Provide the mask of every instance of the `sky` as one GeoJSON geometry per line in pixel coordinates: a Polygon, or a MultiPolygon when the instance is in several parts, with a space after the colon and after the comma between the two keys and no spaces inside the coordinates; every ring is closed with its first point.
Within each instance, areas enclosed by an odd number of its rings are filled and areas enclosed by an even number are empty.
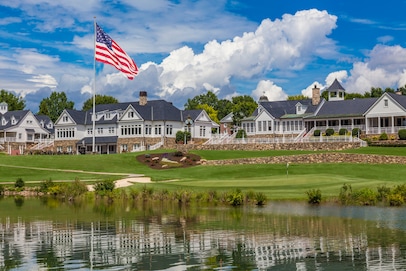
{"type": "Polygon", "coordinates": [[[328,87],[335,79],[339,80],[348,93],[364,93],[374,87],[395,88],[406,85],[406,22],[404,14],[406,0],[373,1],[291,0],[135,0],[112,1],[92,0],[1,0],[0,8],[0,88],[23,97],[26,102],[26,108],[38,113],[40,101],[55,91],[65,92],[69,100],[74,101],[76,109],[80,110],[87,99],[91,98],[94,88],[97,94],[114,96],[121,102],[138,101],[140,91],[147,91],[148,99],[165,99],[182,110],[187,100],[211,90],[220,99],[229,99],[238,95],[250,95],[257,101],[261,95],[266,95],[270,101],[284,100],[289,96],[302,94],[310,97],[312,87],[316,85],[322,89],[328,87]],[[139,68],[139,73],[132,81],[112,66],[94,61],[94,21],[133,58],[139,68]]]}

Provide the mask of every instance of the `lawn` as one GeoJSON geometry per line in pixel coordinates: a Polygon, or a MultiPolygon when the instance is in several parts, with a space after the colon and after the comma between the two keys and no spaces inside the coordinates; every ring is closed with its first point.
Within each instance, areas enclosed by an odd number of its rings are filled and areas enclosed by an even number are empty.
{"type": "MultiPolygon", "coordinates": [[[[291,164],[287,171],[286,164],[235,165],[219,166],[199,166],[187,168],[177,168],[162,170],[155,170],[139,163],[135,157],[141,153],[128,153],[124,154],[100,155],[23,156],[0,156],[0,182],[8,182],[13,183],[18,178],[22,178],[25,182],[48,180],[72,180],[76,179],[93,181],[105,179],[118,179],[128,174],[143,174],[150,177],[155,182],[147,185],[159,189],[175,190],[187,188],[193,190],[228,190],[239,188],[245,191],[249,190],[262,192],[272,199],[302,199],[306,197],[305,192],[310,189],[319,188],[324,196],[337,196],[340,188],[344,183],[351,184],[353,188],[369,187],[373,188],[384,184],[389,186],[406,183],[402,176],[406,176],[406,167],[401,165],[394,165],[346,164],[291,164]],[[93,172],[106,172],[112,174],[98,175],[93,172]],[[70,172],[63,172],[59,170],[70,170],[70,172]],[[112,173],[123,173],[123,175],[116,175],[112,173]],[[19,168],[18,166],[31,167],[29,168],[19,168]],[[81,170],[73,173],[72,170],[81,170]]],[[[192,151],[205,159],[224,159],[302,154],[315,152],[290,151],[192,151]]],[[[399,148],[368,147],[344,152],[386,155],[406,155],[406,149],[399,148]]],[[[169,152],[174,150],[157,150],[156,153],[169,152]]],[[[146,184],[138,184],[134,187],[141,186],[146,184]]]]}

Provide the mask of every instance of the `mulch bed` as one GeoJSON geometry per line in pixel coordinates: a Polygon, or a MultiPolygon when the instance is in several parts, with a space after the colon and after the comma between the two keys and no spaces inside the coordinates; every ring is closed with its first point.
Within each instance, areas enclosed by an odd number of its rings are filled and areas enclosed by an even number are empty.
{"type": "Polygon", "coordinates": [[[136,158],[139,162],[144,164],[153,169],[157,169],[182,168],[190,167],[200,165],[200,156],[195,154],[178,152],[173,152],[171,153],[164,153],[144,154],[136,156],[136,158]],[[163,162],[167,159],[171,161],[170,163],[163,162]]]}

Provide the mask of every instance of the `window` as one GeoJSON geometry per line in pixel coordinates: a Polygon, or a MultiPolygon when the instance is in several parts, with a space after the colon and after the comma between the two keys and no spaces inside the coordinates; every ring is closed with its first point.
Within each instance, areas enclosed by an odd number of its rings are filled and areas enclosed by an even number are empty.
{"type": "Polygon", "coordinates": [[[75,128],[58,128],[56,132],[56,137],[59,138],[74,138],[75,136],[75,128]]]}
{"type": "Polygon", "coordinates": [[[200,126],[200,135],[199,133],[200,137],[205,137],[206,135],[206,127],[204,126],[200,126]]]}
{"type": "Polygon", "coordinates": [[[67,153],[72,153],[72,146],[67,146],[67,153]]]}
{"type": "Polygon", "coordinates": [[[129,149],[128,148],[127,144],[122,144],[121,146],[121,150],[124,152],[125,152],[129,149]]]}
{"type": "Polygon", "coordinates": [[[168,135],[172,135],[173,133],[173,125],[166,125],[166,134],[168,135]]]}
{"type": "Polygon", "coordinates": [[[150,130],[152,130],[152,126],[148,124],[146,125],[145,126],[145,134],[150,135],[152,131],[150,130]]]}
{"type": "Polygon", "coordinates": [[[68,116],[65,115],[65,117],[64,115],[62,121],[64,122],[68,122],[68,116]]]}
{"type": "Polygon", "coordinates": [[[87,128],[87,133],[88,135],[92,135],[93,133],[93,129],[91,128],[87,128]]]}
{"type": "Polygon", "coordinates": [[[260,121],[258,121],[258,131],[261,132],[262,130],[262,122],[260,121]]]}
{"type": "Polygon", "coordinates": [[[28,124],[32,124],[34,122],[31,120],[27,120],[26,123],[28,124]]]}
{"type": "Polygon", "coordinates": [[[130,112],[128,112],[128,118],[134,118],[134,112],[132,111],[130,112]]]}
{"type": "Polygon", "coordinates": [[[97,127],[97,133],[100,134],[98,135],[103,134],[103,128],[99,127],[98,129],[97,127]]]}
{"type": "Polygon", "coordinates": [[[268,121],[268,131],[272,131],[272,122],[270,121],[268,121]]]}
{"type": "Polygon", "coordinates": [[[109,135],[110,134],[114,134],[115,132],[115,128],[113,127],[109,127],[108,130],[109,135]]]}
{"type": "Polygon", "coordinates": [[[388,107],[388,99],[384,99],[384,107],[388,107]]]}
{"type": "Polygon", "coordinates": [[[121,130],[121,135],[141,135],[141,126],[140,124],[138,125],[122,125],[121,130]]]}
{"type": "Polygon", "coordinates": [[[62,146],[57,146],[57,148],[56,149],[58,153],[62,153],[62,146]]]}
{"type": "Polygon", "coordinates": [[[155,125],[155,135],[161,135],[161,125],[155,125]]]}

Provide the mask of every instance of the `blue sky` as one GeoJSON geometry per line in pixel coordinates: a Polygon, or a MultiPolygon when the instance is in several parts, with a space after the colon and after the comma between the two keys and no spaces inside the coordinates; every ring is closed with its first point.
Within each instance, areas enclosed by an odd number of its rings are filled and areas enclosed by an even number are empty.
{"type": "Polygon", "coordinates": [[[178,0],[172,1],[160,0],[90,1],[76,0],[67,1],[53,0],[2,0],[0,6],[0,88],[23,96],[29,109],[36,113],[41,100],[49,96],[52,91],[64,91],[70,100],[75,101],[75,109],[81,109],[84,101],[91,97],[94,79],[96,79],[96,93],[115,97],[121,102],[138,100],[139,91],[148,91],[148,99],[166,99],[182,109],[187,99],[211,90],[220,98],[230,98],[236,95],[251,95],[256,101],[263,93],[271,100],[283,100],[289,95],[310,95],[311,86],[327,87],[336,77],[349,92],[363,93],[372,87],[395,88],[406,85],[406,21],[404,17],[406,2],[402,0],[390,0],[378,3],[373,1],[350,1],[312,0],[302,1],[256,0],[178,0]],[[100,63],[96,64],[96,77],[93,68],[94,15],[97,22],[136,62],[140,70],[139,74],[132,82],[111,66],[100,63]]]}

